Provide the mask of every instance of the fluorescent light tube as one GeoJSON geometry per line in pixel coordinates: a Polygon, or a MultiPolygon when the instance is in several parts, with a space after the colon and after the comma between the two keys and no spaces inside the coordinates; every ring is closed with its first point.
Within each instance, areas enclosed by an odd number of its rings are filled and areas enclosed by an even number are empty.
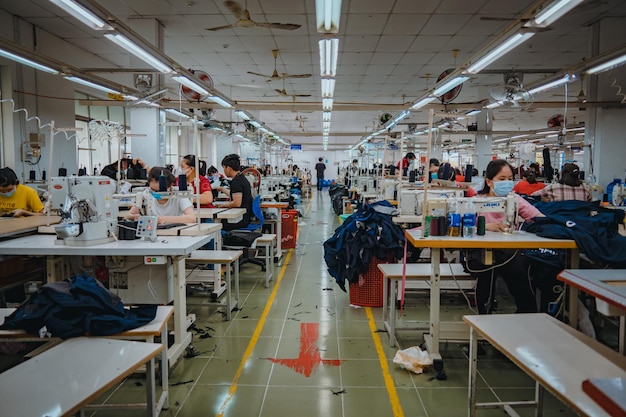
{"type": "Polygon", "coordinates": [[[557,87],[561,85],[575,80],[577,76],[567,74],[561,78],[556,80],[536,87],[528,91],[530,94],[534,94],[548,90],[557,87]]]}
{"type": "Polygon", "coordinates": [[[328,111],[324,111],[322,115],[322,120],[325,121],[331,121],[331,117],[332,113],[328,111]]]}
{"type": "Polygon", "coordinates": [[[553,130],[549,131],[536,132],[537,135],[546,135],[553,134],[556,132],[553,130]]]}
{"type": "Polygon", "coordinates": [[[522,138],[528,136],[528,134],[520,134],[522,135],[511,136],[511,139],[517,139],[522,138]]]}
{"type": "Polygon", "coordinates": [[[503,103],[503,101],[499,101],[492,103],[485,106],[484,107],[484,108],[489,109],[495,108],[501,106],[503,103]]]}
{"type": "Polygon", "coordinates": [[[467,116],[471,116],[481,113],[482,110],[480,109],[475,109],[477,110],[472,110],[466,113],[467,116]]]}
{"type": "Polygon", "coordinates": [[[406,110],[404,110],[398,114],[391,119],[391,121],[394,125],[398,123],[402,120],[410,115],[410,111],[406,110]]]}
{"type": "Polygon", "coordinates": [[[319,41],[320,67],[321,77],[327,76],[333,77],[336,75],[336,71],[338,54],[338,38],[327,38],[319,41]]]}
{"type": "Polygon", "coordinates": [[[96,30],[111,30],[112,28],[107,22],[97,16],[87,9],[72,0],[49,0],[54,4],[61,8],[84,24],[96,30]]]}
{"type": "Polygon", "coordinates": [[[201,95],[209,95],[210,93],[209,91],[200,85],[196,82],[190,79],[185,76],[179,75],[175,75],[177,76],[172,76],[172,78],[181,84],[191,89],[197,93],[201,95]]]}
{"type": "Polygon", "coordinates": [[[331,98],[323,98],[322,101],[322,106],[323,110],[328,111],[332,110],[333,106],[333,99],[331,98]]]}
{"type": "Polygon", "coordinates": [[[172,73],[173,71],[171,67],[164,63],[132,41],[126,37],[118,33],[106,33],[104,36],[124,49],[153,67],[162,73],[172,73]]]}
{"type": "Polygon", "coordinates": [[[322,125],[323,129],[330,129],[331,122],[323,122],[322,125]]]}
{"type": "Polygon", "coordinates": [[[544,27],[548,26],[557,20],[575,7],[584,0],[557,0],[542,10],[535,16],[533,20],[536,26],[544,27]]]}
{"type": "Polygon", "coordinates": [[[435,89],[431,94],[438,97],[446,93],[464,82],[470,78],[467,76],[458,76],[446,82],[440,86],[435,89]]]}
{"type": "Polygon", "coordinates": [[[257,121],[252,119],[248,122],[250,122],[250,124],[258,128],[260,128],[263,126],[257,121]]]}
{"type": "Polygon", "coordinates": [[[321,83],[321,87],[322,97],[328,97],[332,98],[334,94],[335,85],[335,81],[336,82],[334,78],[322,78],[321,83]]]}
{"type": "Polygon", "coordinates": [[[120,94],[120,92],[104,86],[73,76],[65,76],[64,78],[71,81],[90,87],[98,90],[112,94],[120,94]]]}
{"type": "Polygon", "coordinates": [[[337,33],[340,19],[341,5],[341,0],[316,0],[316,13],[317,31],[320,33],[337,33]]]}
{"type": "Polygon", "coordinates": [[[186,118],[186,119],[190,118],[190,116],[179,111],[174,109],[169,108],[165,110],[165,111],[177,117],[182,118],[186,118]]]}
{"type": "Polygon", "coordinates": [[[207,99],[212,101],[217,104],[225,108],[232,108],[234,107],[232,103],[221,97],[216,95],[212,96],[207,97],[207,99]]]}
{"type": "Polygon", "coordinates": [[[463,73],[472,74],[476,74],[484,68],[522,43],[534,35],[533,31],[532,32],[517,33],[494,48],[467,68],[467,70],[463,73]]]}
{"type": "Polygon", "coordinates": [[[51,68],[28,59],[12,53],[3,49],[0,49],[0,56],[7,58],[14,61],[51,74],[56,74],[60,73],[58,71],[51,68]]]}
{"type": "Polygon", "coordinates": [[[585,71],[589,74],[595,74],[603,72],[609,70],[626,63],[626,54],[619,57],[617,57],[602,64],[597,65],[585,71]]]}
{"type": "Polygon", "coordinates": [[[435,97],[429,97],[431,96],[427,97],[414,103],[410,108],[411,109],[415,110],[425,106],[427,104],[431,102],[437,98],[435,97]]]}
{"type": "Polygon", "coordinates": [[[236,114],[241,118],[245,120],[251,120],[252,118],[250,115],[243,110],[236,110],[235,113],[236,114]]]}

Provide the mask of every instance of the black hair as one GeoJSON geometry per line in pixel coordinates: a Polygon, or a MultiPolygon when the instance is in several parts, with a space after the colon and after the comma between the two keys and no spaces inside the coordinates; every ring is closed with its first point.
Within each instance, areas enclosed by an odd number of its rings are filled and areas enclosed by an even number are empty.
{"type": "Polygon", "coordinates": [[[450,180],[454,181],[456,173],[454,168],[448,163],[447,162],[440,165],[438,171],[437,175],[438,179],[446,180],[450,180]]]}
{"type": "Polygon", "coordinates": [[[208,175],[212,175],[218,173],[218,172],[217,168],[212,165],[207,169],[207,173],[208,175]]]}
{"type": "MultiPolygon", "coordinates": [[[[493,179],[505,166],[509,167],[512,173],[514,172],[514,168],[505,160],[501,159],[497,159],[489,162],[485,171],[485,179],[493,180],[493,179]]],[[[485,180],[485,183],[482,190],[477,193],[479,194],[489,194],[490,188],[485,180]]]]}
{"type": "Polygon", "coordinates": [[[155,166],[150,169],[148,176],[148,180],[154,180],[158,181],[162,174],[166,176],[167,188],[171,187],[175,182],[176,179],[172,173],[168,168],[155,166]]]}
{"type": "Polygon", "coordinates": [[[565,163],[561,170],[561,178],[558,183],[564,184],[570,186],[580,186],[581,182],[580,177],[580,170],[577,164],[571,163],[565,163]]]}
{"type": "Polygon", "coordinates": [[[474,167],[472,170],[472,176],[478,176],[479,174],[479,170],[478,172],[477,168],[474,167]]]}
{"type": "MultiPolygon", "coordinates": [[[[192,154],[187,154],[189,155],[185,155],[182,159],[185,160],[187,165],[191,167],[195,168],[196,160],[196,156],[192,154]]],[[[200,159],[198,159],[198,163],[199,173],[200,175],[205,176],[207,171],[207,166],[206,162],[200,159]]]]}
{"type": "Polygon", "coordinates": [[[536,175],[538,174],[534,171],[530,169],[524,172],[523,177],[529,182],[527,183],[533,184],[537,182],[536,179],[536,175]]]}
{"type": "Polygon", "coordinates": [[[357,159],[353,159],[352,162],[353,163],[358,163],[358,160],[357,159]]]}
{"type": "Polygon", "coordinates": [[[4,187],[13,185],[17,185],[19,184],[19,180],[16,174],[11,168],[7,167],[0,169],[0,186],[4,187]]]}
{"type": "Polygon", "coordinates": [[[412,152],[408,152],[405,157],[408,159],[415,159],[416,157],[414,153],[412,152]]]}
{"type": "Polygon", "coordinates": [[[320,157],[319,156],[318,161],[322,162],[320,161],[323,161],[323,159],[324,158],[320,157]]]}
{"type": "Polygon", "coordinates": [[[429,162],[429,165],[433,165],[439,167],[440,165],[440,163],[438,159],[436,158],[431,158],[429,162]]]}
{"type": "Polygon", "coordinates": [[[240,159],[239,155],[235,154],[229,154],[224,157],[221,163],[222,166],[229,167],[236,171],[240,171],[241,166],[240,159]]]}

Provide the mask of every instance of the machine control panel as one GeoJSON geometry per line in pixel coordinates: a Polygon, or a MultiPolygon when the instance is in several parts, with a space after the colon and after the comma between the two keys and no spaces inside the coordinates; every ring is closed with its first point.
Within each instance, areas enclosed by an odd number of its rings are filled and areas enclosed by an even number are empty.
{"type": "Polygon", "coordinates": [[[157,216],[141,216],[138,221],[136,235],[137,236],[153,242],[157,239],[157,216]]]}

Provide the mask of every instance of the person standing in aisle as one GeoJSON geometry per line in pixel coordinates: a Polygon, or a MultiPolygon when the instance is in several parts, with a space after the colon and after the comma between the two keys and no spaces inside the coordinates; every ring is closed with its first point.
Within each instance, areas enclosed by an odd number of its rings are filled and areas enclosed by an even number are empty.
{"type": "Polygon", "coordinates": [[[0,215],[3,217],[39,216],[44,214],[44,206],[41,201],[35,190],[27,186],[20,184],[16,174],[11,168],[5,167],[0,170],[0,215]]]}
{"type": "Polygon", "coordinates": [[[318,161],[318,162],[315,166],[317,181],[317,190],[321,192],[323,188],[324,174],[326,167],[326,166],[323,162],[323,158],[319,156],[318,161]]]}

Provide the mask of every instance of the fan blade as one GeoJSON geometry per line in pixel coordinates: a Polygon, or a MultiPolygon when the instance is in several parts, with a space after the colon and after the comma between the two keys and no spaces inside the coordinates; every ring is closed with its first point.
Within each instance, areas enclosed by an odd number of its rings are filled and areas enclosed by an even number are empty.
{"type": "Polygon", "coordinates": [[[309,97],[312,95],[310,94],[295,94],[291,96],[300,97],[309,97]]]}
{"type": "Polygon", "coordinates": [[[518,19],[506,17],[490,16],[482,16],[478,19],[486,21],[511,21],[516,20],[518,19]]]}
{"type": "Polygon", "coordinates": [[[248,74],[254,75],[266,78],[268,78],[270,77],[264,74],[259,73],[250,71],[247,71],[248,74]]]}
{"type": "Polygon", "coordinates": [[[210,28],[205,29],[211,31],[216,31],[236,27],[236,25],[232,24],[230,25],[222,26],[210,28]]]}
{"type": "Polygon", "coordinates": [[[290,24],[276,23],[260,22],[256,22],[256,25],[260,27],[272,28],[275,29],[294,30],[299,28],[302,26],[299,24],[290,24]]]}
{"type": "Polygon", "coordinates": [[[312,74],[296,74],[294,75],[284,74],[284,78],[308,78],[312,76],[312,74]]]}
{"type": "Polygon", "coordinates": [[[231,13],[239,19],[241,19],[243,16],[244,9],[242,9],[241,5],[234,1],[228,0],[224,2],[225,7],[228,8],[231,13]]]}

